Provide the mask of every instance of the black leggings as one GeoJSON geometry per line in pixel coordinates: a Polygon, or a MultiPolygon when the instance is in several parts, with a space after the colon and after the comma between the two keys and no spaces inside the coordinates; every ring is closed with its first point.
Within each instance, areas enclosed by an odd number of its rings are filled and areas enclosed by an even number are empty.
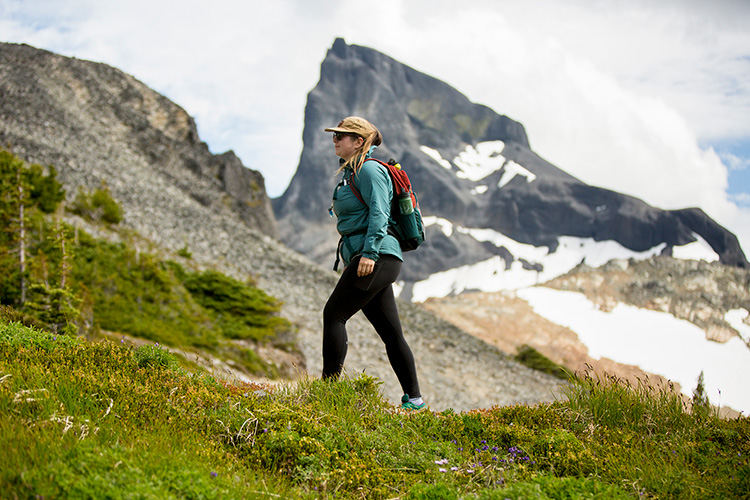
{"type": "Polygon", "coordinates": [[[395,282],[401,269],[402,262],[394,256],[381,255],[375,266],[375,270],[369,276],[357,277],[359,257],[355,257],[344,270],[324,309],[323,356],[323,378],[336,378],[341,372],[347,352],[346,321],[361,309],[385,344],[388,358],[404,392],[411,397],[421,397],[416,372],[414,357],[403,335],[397,307],[391,284],[395,282]]]}

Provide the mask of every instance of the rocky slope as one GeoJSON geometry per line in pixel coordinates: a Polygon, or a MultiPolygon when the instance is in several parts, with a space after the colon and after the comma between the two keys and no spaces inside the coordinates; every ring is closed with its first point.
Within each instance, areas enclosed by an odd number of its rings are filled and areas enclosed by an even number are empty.
{"type": "Polygon", "coordinates": [[[305,112],[304,145],[299,167],[286,192],[272,202],[278,218],[282,241],[320,263],[330,266],[337,237],[327,213],[337,166],[329,135],[322,130],[337,123],[344,115],[364,115],[380,128],[385,142],[375,156],[398,159],[409,174],[421,199],[422,214],[430,217],[426,243],[415,256],[409,255],[402,276],[408,297],[410,284],[437,273],[500,257],[507,269],[516,264],[532,272],[542,272],[547,264],[541,259],[532,259],[516,251],[509,243],[492,241],[504,238],[554,255],[563,237],[615,242],[632,252],[654,251],[669,255],[675,247],[694,242],[700,237],[725,265],[747,266],[747,261],[734,235],[720,226],[698,208],[668,211],[651,207],[639,199],[585,184],[533,153],[523,125],[471,101],[447,84],[404,65],[379,52],[337,39],[322,64],[319,83],[309,94],[305,112]],[[476,231],[489,232],[497,237],[480,237],[476,231]]]}
{"type": "Polygon", "coordinates": [[[109,66],[61,56],[25,45],[0,43],[0,143],[29,162],[56,166],[72,198],[79,189],[92,190],[106,183],[114,196],[130,208],[125,215],[129,224],[149,234],[153,219],[161,219],[160,230],[169,232],[171,238],[180,238],[191,231],[191,222],[196,213],[206,210],[239,220],[249,227],[273,237],[277,235],[276,224],[262,175],[245,167],[232,151],[215,156],[199,138],[194,121],[183,109],[129,75],[109,66]]]}
{"type": "MultiPolygon", "coordinates": [[[[212,155],[198,137],[191,117],[181,108],[121,71],[101,64],[67,58],[24,45],[0,44],[0,141],[25,161],[55,165],[69,195],[81,188],[91,190],[105,183],[124,210],[123,227],[141,235],[144,249],[178,258],[179,249],[187,248],[192,254],[193,265],[216,268],[242,280],[251,276],[272,295],[285,302],[281,313],[297,327],[297,345],[305,360],[297,371],[315,376],[322,370],[320,338],[323,306],[337,276],[274,239],[274,222],[259,173],[245,169],[233,154],[212,155]]],[[[401,311],[406,334],[416,356],[424,396],[435,411],[451,407],[457,410],[550,400],[559,381],[519,365],[507,355],[414,304],[401,303],[401,311]]],[[[347,367],[352,373],[364,371],[383,380],[385,396],[397,401],[401,394],[379,339],[360,314],[351,320],[347,367]]],[[[117,238],[116,234],[101,232],[100,237],[117,238]]]]}

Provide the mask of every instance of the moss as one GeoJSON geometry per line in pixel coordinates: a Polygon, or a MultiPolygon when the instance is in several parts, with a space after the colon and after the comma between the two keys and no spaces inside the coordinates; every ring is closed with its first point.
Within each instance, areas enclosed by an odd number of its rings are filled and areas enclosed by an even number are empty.
{"type": "Polygon", "coordinates": [[[417,120],[423,125],[435,130],[442,130],[445,125],[442,120],[441,115],[440,101],[429,99],[414,99],[409,102],[407,109],[408,114],[413,118],[417,120]]]}

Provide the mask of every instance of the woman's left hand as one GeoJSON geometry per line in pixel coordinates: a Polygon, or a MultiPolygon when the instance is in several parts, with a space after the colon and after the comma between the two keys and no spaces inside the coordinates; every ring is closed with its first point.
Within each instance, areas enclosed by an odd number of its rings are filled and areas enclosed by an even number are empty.
{"type": "Polygon", "coordinates": [[[371,259],[365,257],[361,257],[358,266],[357,274],[359,277],[366,276],[370,274],[374,271],[375,261],[371,259]]]}

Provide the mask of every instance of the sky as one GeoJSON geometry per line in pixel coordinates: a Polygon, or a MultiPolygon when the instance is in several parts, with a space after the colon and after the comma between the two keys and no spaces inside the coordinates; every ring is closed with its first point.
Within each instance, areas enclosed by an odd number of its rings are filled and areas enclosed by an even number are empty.
{"type": "Polygon", "coordinates": [[[563,3],[556,0],[382,0],[376,3],[341,0],[215,0],[211,2],[154,0],[0,0],[0,41],[24,43],[69,56],[103,62],[125,71],[174,101],[195,118],[200,136],[215,154],[232,149],[247,166],[264,174],[270,197],[282,195],[295,171],[301,154],[305,99],[318,82],[320,65],[336,37],[378,50],[418,70],[445,81],[471,99],[524,124],[535,152],[584,182],[635,196],[657,207],[667,209],[699,207],[738,236],[745,252],[750,252],[750,4],[747,0],[569,0],[563,3]]]}

